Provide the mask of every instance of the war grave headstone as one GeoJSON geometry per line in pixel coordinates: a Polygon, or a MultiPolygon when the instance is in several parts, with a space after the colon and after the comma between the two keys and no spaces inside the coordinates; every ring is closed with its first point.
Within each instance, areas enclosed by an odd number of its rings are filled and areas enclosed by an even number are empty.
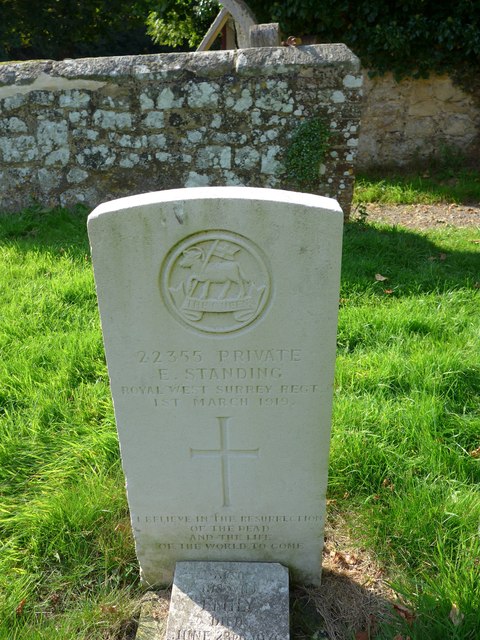
{"type": "MultiPolygon", "coordinates": [[[[88,225],[103,333],[133,531],[143,584],[170,584],[177,562],[189,574],[191,562],[256,566],[248,563],[279,563],[290,570],[293,580],[308,584],[320,583],[328,463],[343,216],[337,201],[309,194],[241,187],[207,187],[148,193],[102,204],[89,216],[88,225]]],[[[171,640],[193,640],[201,635],[190,635],[169,621],[171,640]]],[[[218,635],[219,640],[258,639],[260,635],[233,632],[233,636],[218,635]]],[[[215,636],[206,634],[203,640],[214,640],[215,636]]],[[[280,630],[272,639],[283,638],[280,630]]]]}

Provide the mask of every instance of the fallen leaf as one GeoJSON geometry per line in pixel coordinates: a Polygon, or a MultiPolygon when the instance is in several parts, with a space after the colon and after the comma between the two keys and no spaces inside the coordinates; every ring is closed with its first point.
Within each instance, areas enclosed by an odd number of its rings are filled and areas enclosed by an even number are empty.
{"type": "Polygon", "coordinates": [[[388,280],[388,278],[378,273],[376,274],[375,275],[375,280],[381,282],[388,280]]]}
{"type": "Polygon", "coordinates": [[[114,531],[123,533],[131,531],[130,530],[130,525],[128,522],[122,521],[115,526],[114,531]]]}
{"type": "Polygon", "coordinates": [[[406,636],[406,637],[401,634],[397,634],[393,639],[394,640],[411,640],[410,636],[406,636]]]}
{"type": "Polygon", "coordinates": [[[339,551],[338,553],[337,551],[333,553],[333,560],[334,562],[343,566],[347,565],[346,564],[344,560],[343,556],[339,551]]]}
{"type": "Polygon", "coordinates": [[[447,257],[447,254],[443,253],[440,253],[439,256],[439,260],[441,261],[445,261],[447,257]]]}
{"type": "Polygon", "coordinates": [[[449,617],[454,626],[457,626],[461,624],[464,618],[464,614],[460,612],[460,610],[457,604],[453,602],[451,610],[449,614],[449,617]]]}
{"type": "Polygon", "coordinates": [[[409,609],[403,605],[398,604],[394,604],[393,607],[396,612],[410,625],[412,624],[415,618],[415,614],[409,609]]]}
{"type": "Polygon", "coordinates": [[[346,569],[350,568],[351,564],[348,559],[348,556],[345,555],[338,551],[333,553],[333,560],[336,564],[345,569],[346,569]]]}
{"type": "Polygon", "coordinates": [[[391,289],[385,289],[384,292],[385,294],[389,295],[393,293],[393,290],[391,289]]]}
{"type": "Polygon", "coordinates": [[[435,261],[438,259],[434,256],[429,256],[428,260],[431,261],[435,261]]]}
{"type": "Polygon", "coordinates": [[[16,615],[18,616],[22,615],[23,610],[26,603],[26,598],[22,599],[18,606],[16,608],[16,615]]]}
{"type": "Polygon", "coordinates": [[[475,282],[473,286],[475,287],[473,288],[480,289],[480,282],[475,282]]]}
{"type": "Polygon", "coordinates": [[[394,489],[394,484],[387,478],[385,478],[382,483],[382,485],[383,487],[388,489],[391,491],[395,490],[394,489]]]}
{"type": "Polygon", "coordinates": [[[470,452],[469,455],[474,458],[480,458],[480,447],[478,447],[478,448],[470,452]]]}
{"type": "Polygon", "coordinates": [[[352,553],[348,553],[344,554],[344,559],[347,565],[350,566],[354,566],[358,565],[360,561],[358,557],[352,553]]]}
{"type": "Polygon", "coordinates": [[[370,640],[370,634],[366,631],[357,631],[355,635],[355,640],[370,640]]]}
{"type": "Polygon", "coordinates": [[[469,241],[476,244],[480,244],[480,239],[474,239],[472,240],[469,241]]]}
{"type": "Polygon", "coordinates": [[[117,606],[115,605],[101,605],[101,609],[102,613],[106,614],[110,614],[118,612],[117,611],[117,606]]]}

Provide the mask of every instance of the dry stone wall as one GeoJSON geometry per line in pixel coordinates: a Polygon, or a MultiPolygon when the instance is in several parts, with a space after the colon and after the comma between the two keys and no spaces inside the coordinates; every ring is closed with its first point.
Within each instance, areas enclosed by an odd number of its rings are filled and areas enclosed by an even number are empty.
{"type": "Polygon", "coordinates": [[[291,135],[302,122],[320,117],[330,131],[329,149],[319,171],[317,192],[337,199],[348,215],[353,187],[353,168],[357,149],[362,79],[357,58],[343,45],[317,45],[299,48],[265,48],[231,51],[16,63],[0,64],[0,159],[1,209],[16,212],[34,199],[48,206],[84,203],[92,207],[106,200],[136,193],[182,187],[214,185],[240,185],[279,188],[292,188],[281,171],[291,135]]]}
{"type": "Polygon", "coordinates": [[[406,78],[398,83],[390,73],[380,77],[370,78],[365,70],[365,98],[359,143],[357,167],[364,169],[372,166],[405,165],[432,157],[459,152],[466,156],[478,156],[480,137],[480,107],[473,97],[454,84],[450,76],[433,74],[427,79],[406,78]]]}

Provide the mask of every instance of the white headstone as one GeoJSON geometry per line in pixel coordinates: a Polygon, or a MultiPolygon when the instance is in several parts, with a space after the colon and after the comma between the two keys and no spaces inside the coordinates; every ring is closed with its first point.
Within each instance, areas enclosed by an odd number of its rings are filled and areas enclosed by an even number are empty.
{"type": "Polygon", "coordinates": [[[130,197],[103,204],[90,215],[88,224],[102,325],[131,516],[142,579],[147,585],[171,582],[175,562],[196,560],[278,562],[291,568],[293,579],[313,584],[320,581],[338,302],[343,213],[336,201],[308,194],[240,187],[222,187],[175,190],[130,197]]]}

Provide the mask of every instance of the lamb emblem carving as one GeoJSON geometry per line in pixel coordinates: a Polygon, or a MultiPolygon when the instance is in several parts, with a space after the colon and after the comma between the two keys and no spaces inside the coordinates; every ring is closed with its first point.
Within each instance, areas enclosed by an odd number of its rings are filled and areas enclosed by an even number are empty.
{"type": "Polygon", "coordinates": [[[205,232],[187,240],[178,247],[170,257],[164,270],[167,281],[163,285],[167,300],[171,302],[170,308],[184,321],[202,331],[218,333],[233,331],[244,326],[254,320],[265,306],[269,295],[270,285],[270,277],[263,258],[253,243],[235,234],[224,232],[205,232]]]}
{"type": "MultiPolygon", "coordinates": [[[[205,283],[207,295],[211,283],[224,285],[218,295],[219,299],[224,299],[228,292],[234,284],[238,285],[238,289],[243,297],[246,293],[246,284],[248,284],[239,264],[224,254],[220,256],[225,259],[220,262],[209,263],[209,256],[205,256],[204,250],[200,247],[195,246],[184,251],[179,263],[180,267],[189,268],[191,271],[186,283],[186,289],[187,295],[192,296],[199,283],[205,283]]],[[[233,253],[237,253],[240,249],[235,249],[233,253]]],[[[219,255],[218,250],[215,255],[219,255]]]]}

